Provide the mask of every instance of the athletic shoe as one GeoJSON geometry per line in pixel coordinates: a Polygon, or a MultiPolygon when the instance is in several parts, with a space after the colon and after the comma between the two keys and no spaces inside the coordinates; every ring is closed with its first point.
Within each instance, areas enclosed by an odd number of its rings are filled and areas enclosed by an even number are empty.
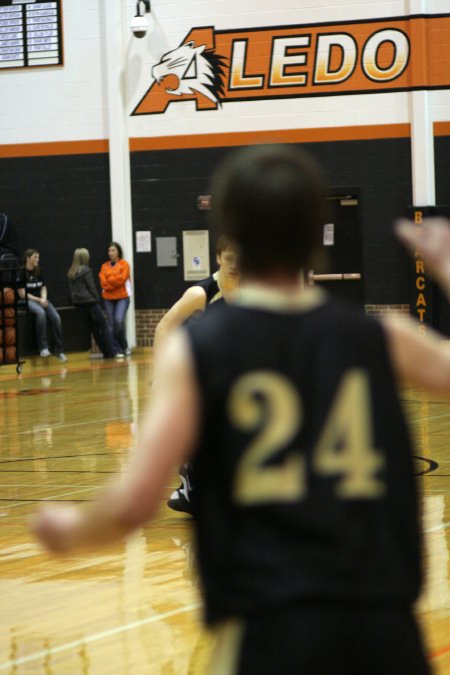
{"type": "Polygon", "coordinates": [[[187,513],[192,516],[193,514],[193,508],[191,503],[185,495],[183,490],[183,486],[180,486],[180,488],[174,491],[169,499],[166,504],[173,510],[180,512],[187,513]]]}
{"type": "Polygon", "coordinates": [[[125,355],[123,353],[119,352],[120,353],[115,354],[115,359],[120,360],[125,358],[125,355]]]}
{"type": "Polygon", "coordinates": [[[62,362],[67,362],[68,360],[65,354],[63,353],[61,353],[57,355],[57,358],[62,362]]]}
{"type": "Polygon", "coordinates": [[[180,468],[179,473],[182,482],[179,488],[173,492],[167,503],[169,507],[176,511],[188,513],[193,516],[192,500],[193,486],[191,481],[192,475],[192,468],[190,464],[186,463],[180,468]]]}
{"type": "Polygon", "coordinates": [[[47,358],[51,355],[49,350],[47,348],[40,350],[40,356],[43,358],[47,358]]]}
{"type": "Polygon", "coordinates": [[[128,347],[125,351],[124,353],[126,356],[130,356],[132,353],[132,352],[131,348],[128,347]]]}

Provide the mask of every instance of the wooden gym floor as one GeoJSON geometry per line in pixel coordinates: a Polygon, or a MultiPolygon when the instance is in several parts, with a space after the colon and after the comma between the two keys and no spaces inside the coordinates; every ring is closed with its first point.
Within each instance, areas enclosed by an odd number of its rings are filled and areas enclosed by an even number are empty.
{"type": "MultiPolygon", "coordinates": [[[[151,350],[140,350],[124,362],[90,360],[87,354],[71,354],[66,365],[54,359],[29,359],[18,376],[13,365],[0,367],[0,650],[0,671],[16,675],[102,674],[201,675],[210,650],[210,640],[200,629],[201,606],[193,572],[189,516],[169,511],[163,499],[157,519],[125,543],[84,557],[56,559],[44,553],[28,532],[29,516],[42,501],[83,501],[92,499],[98,487],[120,471],[132,446],[134,434],[148,397],[152,368],[151,350]]],[[[419,486],[423,501],[427,583],[417,608],[424,627],[430,659],[436,675],[450,675],[450,402],[428,400],[418,390],[406,390],[402,395],[417,443],[417,466],[419,486]]],[[[175,474],[164,496],[168,496],[177,482],[175,474]]]]}

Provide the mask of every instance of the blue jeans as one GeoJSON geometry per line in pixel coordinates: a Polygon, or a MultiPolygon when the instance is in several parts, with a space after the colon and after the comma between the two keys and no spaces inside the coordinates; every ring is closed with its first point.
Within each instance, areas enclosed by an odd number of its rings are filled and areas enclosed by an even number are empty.
{"type": "Polygon", "coordinates": [[[125,316],[130,303],[129,297],[116,300],[103,299],[104,306],[108,317],[109,322],[113,329],[115,352],[124,352],[128,347],[125,330],[125,316]]]}
{"type": "Polygon", "coordinates": [[[105,357],[112,358],[119,350],[116,349],[114,343],[114,338],[111,327],[99,303],[91,305],[82,305],[89,317],[91,331],[99,348],[105,357]]]}
{"type": "Polygon", "coordinates": [[[28,307],[29,311],[35,318],[38,352],[48,348],[47,327],[47,318],[51,324],[54,340],[54,350],[57,355],[63,352],[62,323],[59,315],[53,305],[49,302],[45,308],[37,302],[32,300],[28,300],[28,307]]]}

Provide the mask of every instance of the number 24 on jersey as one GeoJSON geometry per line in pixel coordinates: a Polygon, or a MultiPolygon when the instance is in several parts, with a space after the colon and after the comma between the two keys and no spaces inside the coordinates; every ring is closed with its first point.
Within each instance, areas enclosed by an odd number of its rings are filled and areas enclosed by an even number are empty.
{"type": "MultiPolygon", "coordinates": [[[[306,461],[300,450],[291,450],[281,464],[269,464],[270,460],[291,443],[301,428],[303,421],[303,406],[300,394],[288,378],[273,371],[253,371],[238,379],[230,393],[228,410],[231,423],[241,432],[256,432],[244,451],[237,468],[234,484],[234,498],[237,503],[252,504],[277,501],[284,502],[299,500],[307,496],[306,461]]],[[[313,450],[311,467],[313,472],[323,476],[338,476],[335,486],[336,497],[344,499],[373,499],[381,497],[385,490],[385,484],[376,474],[384,467],[385,457],[374,448],[372,428],[370,387],[367,373],[360,369],[353,369],[345,373],[338,388],[319,438],[313,450]]]]}

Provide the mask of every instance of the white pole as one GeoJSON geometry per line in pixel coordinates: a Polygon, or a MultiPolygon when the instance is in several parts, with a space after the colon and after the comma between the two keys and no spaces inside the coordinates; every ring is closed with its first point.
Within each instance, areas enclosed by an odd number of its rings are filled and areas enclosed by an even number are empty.
{"type": "MultiPolygon", "coordinates": [[[[414,91],[409,93],[410,109],[411,134],[412,187],[413,191],[413,206],[436,206],[433,121],[431,114],[430,105],[431,92],[425,91],[414,91]]],[[[427,7],[427,0],[410,0],[410,15],[425,14],[427,7]]],[[[426,63],[422,67],[426,70],[426,63]]]]}
{"type": "MultiPolygon", "coordinates": [[[[112,239],[122,245],[125,259],[129,262],[131,267],[133,263],[133,240],[131,198],[129,140],[125,90],[126,56],[126,37],[128,26],[128,20],[123,10],[124,0],[103,0],[104,25],[105,29],[105,48],[109,150],[111,215],[112,223],[112,239]]],[[[135,308],[133,294],[127,316],[127,337],[130,347],[134,347],[136,342],[135,308]]],[[[134,286],[132,269],[132,285],[134,286]]]]}

